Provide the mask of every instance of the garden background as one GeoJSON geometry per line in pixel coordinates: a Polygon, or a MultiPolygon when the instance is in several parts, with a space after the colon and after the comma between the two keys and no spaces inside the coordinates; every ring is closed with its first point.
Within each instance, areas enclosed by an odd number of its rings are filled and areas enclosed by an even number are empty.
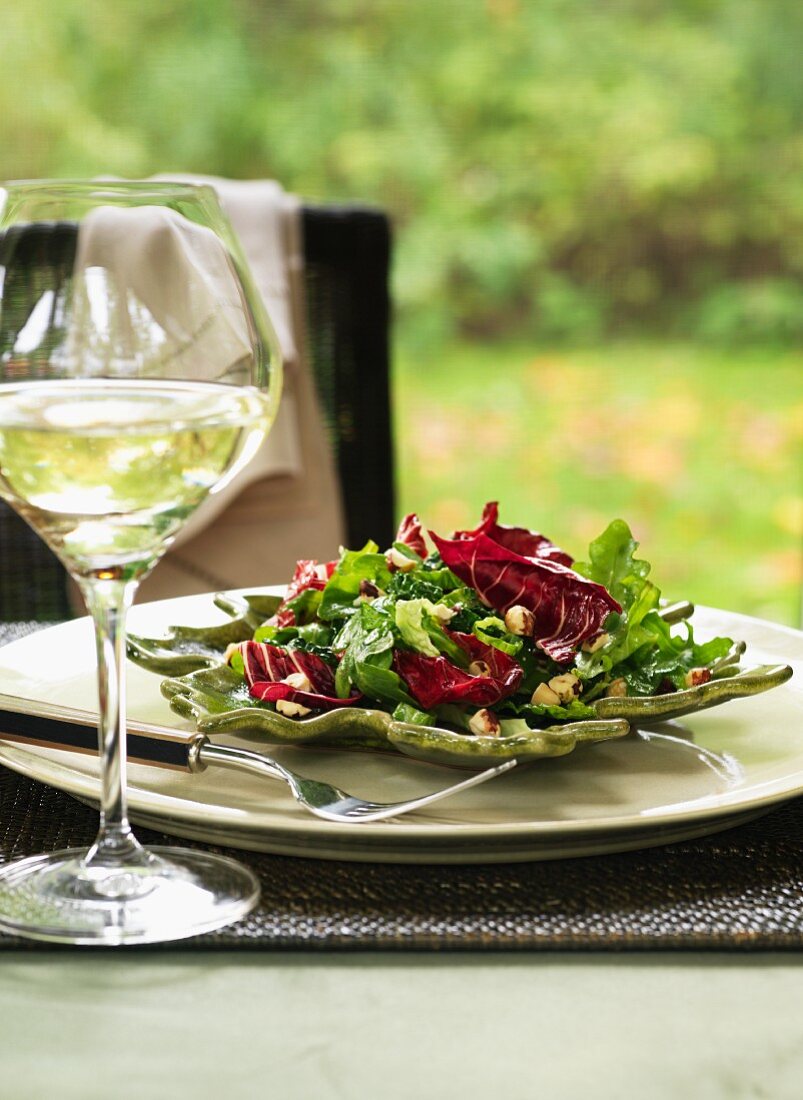
{"type": "Polygon", "coordinates": [[[578,555],[613,515],[628,518],[666,593],[796,623],[800,614],[803,414],[803,3],[793,0],[261,0],[4,0],[0,41],[0,178],[193,171],[239,177],[271,177],[313,201],[359,199],[382,206],[395,220],[395,391],[401,509],[415,508],[436,528],[473,524],[485,499],[500,499],[503,520],[537,527],[578,555]]]}

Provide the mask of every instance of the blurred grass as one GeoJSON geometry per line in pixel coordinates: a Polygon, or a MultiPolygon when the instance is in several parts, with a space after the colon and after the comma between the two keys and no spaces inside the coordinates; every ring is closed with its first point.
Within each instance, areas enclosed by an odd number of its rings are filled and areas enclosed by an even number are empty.
{"type": "Polygon", "coordinates": [[[803,448],[803,353],[762,348],[733,352],[691,344],[656,342],[611,343],[593,350],[538,349],[522,344],[453,344],[423,359],[402,348],[397,354],[395,373],[400,509],[417,511],[436,531],[474,525],[485,500],[499,499],[503,522],[525,524],[542,531],[577,556],[584,556],[588,541],[619,515],[630,523],[663,593],[797,625],[800,611],[803,504],[800,461],[803,448]]]}

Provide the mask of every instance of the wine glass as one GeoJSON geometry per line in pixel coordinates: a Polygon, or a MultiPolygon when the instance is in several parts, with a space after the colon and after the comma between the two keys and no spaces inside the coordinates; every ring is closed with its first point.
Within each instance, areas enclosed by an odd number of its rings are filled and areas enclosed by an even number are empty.
{"type": "Polygon", "coordinates": [[[77,583],[94,622],[98,666],[100,782],[100,832],[89,851],[74,849],[19,860],[0,869],[0,928],[19,935],[59,942],[113,944],[177,939],[223,926],[245,915],[257,901],[260,888],[249,869],[213,853],[177,848],[143,848],[133,835],[126,816],[125,617],[138,586],[205,498],[227,484],[257,451],[274,418],[281,387],[281,364],[275,336],[236,240],[211,188],[176,183],[31,181],[0,185],[0,493],[53,549],[77,583]]]}

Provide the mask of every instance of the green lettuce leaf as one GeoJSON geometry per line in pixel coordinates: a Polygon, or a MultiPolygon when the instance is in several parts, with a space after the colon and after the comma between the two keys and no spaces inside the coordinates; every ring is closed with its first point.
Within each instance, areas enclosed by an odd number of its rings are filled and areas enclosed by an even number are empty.
{"type": "Polygon", "coordinates": [[[343,551],[340,559],[323,591],[317,616],[325,622],[346,616],[353,616],[356,610],[355,603],[360,593],[360,584],[362,580],[370,581],[383,591],[387,588],[392,578],[384,555],[378,552],[377,543],[369,542],[359,551],[343,551]]]}
{"type": "Polygon", "coordinates": [[[604,532],[589,545],[589,562],[575,562],[572,568],[581,575],[605,587],[626,612],[633,605],[649,583],[646,578],[650,571],[650,564],[644,560],[635,559],[634,554],[639,544],[633,537],[629,527],[623,520],[618,519],[611,522],[604,532]]]}
{"type": "Polygon", "coordinates": [[[398,721],[410,724],[428,726],[432,726],[436,720],[436,714],[420,710],[414,706],[401,703],[392,711],[392,717],[398,721]]]}
{"type": "Polygon", "coordinates": [[[585,679],[592,679],[601,672],[607,672],[646,645],[652,644],[654,640],[653,631],[643,625],[646,618],[659,606],[660,590],[646,578],[651,570],[649,562],[634,557],[638,544],[628,526],[623,520],[614,520],[599,537],[589,545],[589,562],[576,562],[573,567],[575,571],[606,588],[622,607],[622,613],[610,615],[605,624],[605,632],[609,634],[609,639],[605,646],[593,654],[579,652],[575,663],[578,674],[585,679]]]}
{"type": "Polygon", "coordinates": [[[716,637],[699,645],[695,643],[692,625],[688,621],[678,625],[680,633],[672,634],[672,627],[663,620],[657,612],[651,612],[643,619],[643,629],[650,634],[650,643],[631,654],[616,673],[624,678],[631,694],[653,694],[666,680],[679,689],[686,687],[686,674],[692,669],[706,666],[729,652],[733,645],[732,639],[725,637],[716,637]]]}
{"type": "Polygon", "coordinates": [[[550,706],[528,703],[516,703],[506,700],[504,704],[497,710],[505,733],[505,723],[514,720],[525,721],[529,728],[536,728],[556,722],[571,721],[593,718],[597,715],[594,709],[579,700],[573,700],[567,704],[550,706]]]}
{"type": "Polygon", "coordinates": [[[523,644],[523,639],[512,634],[507,631],[503,620],[495,616],[490,616],[474,622],[473,633],[478,639],[487,645],[493,646],[508,655],[515,656],[521,651],[523,644]]]}
{"type": "Polygon", "coordinates": [[[428,599],[398,600],[395,606],[395,621],[403,641],[414,650],[425,655],[435,657],[439,656],[440,652],[433,642],[423,622],[425,614],[432,616],[434,612],[434,604],[428,599]]]}
{"type": "Polygon", "coordinates": [[[412,649],[425,655],[435,657],[442,655],[448,658],[455,665],[462,668],[468,667],[470,660],[464,649],[446,634],[442,624],[436,613],[436,606],[429,599],[416,599],[396,602],[394,610],[395,622],[403,641],[412,649]]]}

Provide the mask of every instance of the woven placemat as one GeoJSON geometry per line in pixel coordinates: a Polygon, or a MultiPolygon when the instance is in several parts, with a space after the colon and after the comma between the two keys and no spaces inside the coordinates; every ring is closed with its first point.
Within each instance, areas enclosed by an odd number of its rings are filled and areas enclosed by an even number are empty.
{"type": "MultiPolygon", "coordinates": [[[[540,863],[425,867],[309,860],[224,849],[173,838],[139,827],[138,837],[147,844],[175,844],[224,852],[251,866],[262,883],[262,899],[256,911],[235,926],[168,947],[206,948],[495,949],[628,950],[678,948],[800,949],[803,945],[803,799],[794,800],[749,823],[713,836],[637,852],[540,863]]],[[[0,767],[0,863],[29,854],[91,844],[97,825],[97,813],[63,793],[0,767]]],[[[46,945],[0,936],[0,946],[40,949],[46,945]]]]}
{"type": "MultiPolygon", "coordinates": [[[[250,917],[234,926],[184,943],[210,947],[486,949],[800,948],[803,944],[803,800],[796,800],[749,824],[711,837],[634,853],[530,864],[423,867],[308,860],[216,848],[248,864],[260,877],[263,901],[250,917]]],[[[65,794],[0,767],[0,861],[59,848],[89,845],[95,836],[97,814],[65,794]]],[[[139,827],[136,834],[146,843],[212,847],[170,837],[139,827]]],[[[0,947],[22,944],[0,936],[0,947]]]]}

